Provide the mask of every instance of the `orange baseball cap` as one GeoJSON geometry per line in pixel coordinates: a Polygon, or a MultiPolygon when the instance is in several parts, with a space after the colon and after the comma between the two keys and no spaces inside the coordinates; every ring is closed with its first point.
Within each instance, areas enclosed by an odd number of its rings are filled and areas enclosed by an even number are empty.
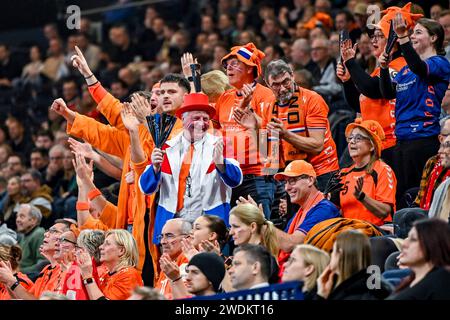
{"type": "Polygon", "coordinates": [[[353,129],[358,127],[364,130],[370,135],[375,147],[378,157],[382,156],[381,155],[382,147],[382,142],[385,138],[384,130],[381,125],[377,121],[373,120],[367,120],[363,121],[362,118],[356,118],[354,122],[349,124],[346,128],[345,133],[346,137],[348,137],[353,129]]]}
{"type": "Polygon", "coordinates": [[[275,174],[274,178],[279,181],[285,180],[286,178],[293,177],[297,177],[303,175],[307,175],[316,178],[316,173],[312,165],[309,163],[303,160],[294,160],[286,166],[285,170],[282,172],[275,174]]]}
{"type": "Polygon", "coordinates": [[[235,46],[231,48],[231,52],[224,56],[221,60],[222,64],[231,57],[235,56],[239,60],[249,66],[257,67],[257,72],[258,76],[262,74],[261,61],[266,55],[261,51],[252,43],[248,43],[243,46],[235,46]]]}

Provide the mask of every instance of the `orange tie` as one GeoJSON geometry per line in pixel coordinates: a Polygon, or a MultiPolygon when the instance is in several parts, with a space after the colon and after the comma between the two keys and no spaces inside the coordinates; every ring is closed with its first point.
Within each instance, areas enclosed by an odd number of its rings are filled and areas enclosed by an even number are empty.
{"type": "Polygon", "coordinates": [[[180,172],[179,179],[178,193],[177,200],[177,206],[176,213],[180,212],[184,205],[184,198],[186,187],[186,182],[187,178],[189,175],[190,168],[193,156],[194,148],[194,144],[191,144],[189,149],[186,153],[183,159],[180,172]]]}

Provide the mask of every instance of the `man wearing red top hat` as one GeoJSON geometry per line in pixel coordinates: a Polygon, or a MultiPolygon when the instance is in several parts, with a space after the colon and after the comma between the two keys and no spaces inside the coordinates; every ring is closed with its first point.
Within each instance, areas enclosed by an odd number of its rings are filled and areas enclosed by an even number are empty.
{"type": "Polygon", "coordinates": [[[215,116],[215,109],[209,105],[207,96],[202,93],[192,93],[185,96],[183,106],[176,111],[176,115],[183,121],[183,131],[172,139],[166,142],[162,148],[154,148],[151,157],[151,164],[147,166],[139,181],[139,188],[145,194],[152,194],[160,189],[160,196],[156,214],[153,242],[158,243],[157,239],[166,221],[173,218],[182,218],[191,222],[203,214],[217,215],[227,222],[230,208],[231,190],[242,183],[242,172],[237,161],[223,156],[223,139],[207,132],[211,118],[215,116]]]}
{"type": "Polygon", "coordinates": [[[272,203],[274,199],[275,184],[272,175],[265,171],[266,147],[264,142],[267,138],[262,134],[264,130],[252,130],[252,125],[248,125],[248,121],[256,122],[258,129],[264,128],[269,119],[270,107],[275,98],[271,90],[255,81],[262,74],[261,61],[265,55],[252,42],[242,46],[231,47],[231,52],[221,59],[230,83],[233,88],[224,92],[218,99],[216,103],[216,114],[214,119],[222,131],[223,135],[232,143],[233,154],[227,155],[238,160],[241,166],[244,176],[242,185],[233,190],[231,205],[234,206],[239,197],[251,195],[257,202],[262,204],[266,218],[270,218],[272,203]]]}

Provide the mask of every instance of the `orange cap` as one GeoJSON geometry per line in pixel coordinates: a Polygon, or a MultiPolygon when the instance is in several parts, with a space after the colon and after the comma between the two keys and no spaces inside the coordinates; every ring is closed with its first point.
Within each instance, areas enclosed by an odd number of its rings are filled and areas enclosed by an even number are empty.
{"type": "Polygon", "coordinates": [[[412,3],[410,2],[401,8],[394,6],[389,7],[381,12],[384,14],[380,21],[376,24],[372,24],[375,28],[380,29],[385,37],[388,38],[389,34],[390,25],[390,21],[394,19],[397,13],[401,13],[406,23],[408,29],[412,29],[415,25],[417,20],[424,16],[421,14],[415,14],[411,13],[411,7],[412,3]]]}
{"type": "Polygon", "coordinates": [[[235,46],[231,48],[231,52],[223,57],[221,60],[222,65],[228,58],[235,56],[239,60],[249,66],[257,67],[257,72],[258,76],[262,74],[261,63],[262,60],[266,55],[261,51],[252,43],[248,43],[243,46],[235,46]]]}
{"type": "Polygon", "coordinates": [[[286,178],[293,177],[297,177],[302,175],[306,175],[311,176],[315,178],[317,176],[315,171],[312,165],[309,163],[303,160],[294,160],[286,166],[285,170],[282,172],[275,174],[274,178],[279,181],[285,180],[286,178]]]}
{"type": "Polygon", "coordinates": [[[346,137],[348,137],[353,129],[358,127],[364,130],[370,135],[371,139],[374,143],[375,149],[379,158],[381,156],[382,146],[382,142],[385,138],[384,130],[378,122],[374,120],[367,120],[363,121],[362,118],[356,118],[354,122],[349,124],[346,128],[345,133],[346,137]]]}

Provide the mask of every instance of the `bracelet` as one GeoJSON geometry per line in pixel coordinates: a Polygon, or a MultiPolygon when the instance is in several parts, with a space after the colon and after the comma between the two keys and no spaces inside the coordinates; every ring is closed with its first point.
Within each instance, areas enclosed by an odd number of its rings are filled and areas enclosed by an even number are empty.
{"type": "Polygon", "coordinates": [[[89,210],[90,207],[88,202],[85,202],[77,201],[76,206],[76,210],[79,211],[89,210]]]}
{"type": "Polygon", "coordinates": [[[358,196],[358,201],[361,201],[365,199],[366,194],[364,192],[360,192],[362,193],[358,196]]]}
{"type": "Polygon", "coordinates": [[[93,72],[92,74],[87,77],[84,78],[87,79],[88,79],[94,76],[93,72]]]}
{"type": "Polygon", "coordinates": [[[95,198],[103,194],[101,192],[98,188],[95,188],[88,192],[87,196],[90,201],[91,201],[95,198]]]}
{"type": "Polygon", "coordinates": [[[13,291],[17,288],[17,286],[21,285],[19,284],[21,283],[17,280],[14,284],[10,286],[10,290],[13,291]]]}
{"type": "Polygon", "coordinates": [[[187,76],[187,80],[190,82],[193,82],[194,78],[193,80],[193,76],[189,76],[188,78],[187,76]]]}
{"type": "Polygon", "coordinates": [[[179,276],[177,279],[173,280],[170,281],[173,282],[173,283],[178,281],[183,278],[181,277],[183,276],[179,276]]]}
{"type": "Polygon", "coordinates": [[[90,87],[95,85],[100,82],[98,80],[93,83],[88,85],[88,87],[90,87]]]}
{"type": "Polygon", "coordinates": [[[85,284],[85,285],[93,283],[94,281],[93,277],[91,277],[83,279],[83,284],[85,284]]]}

